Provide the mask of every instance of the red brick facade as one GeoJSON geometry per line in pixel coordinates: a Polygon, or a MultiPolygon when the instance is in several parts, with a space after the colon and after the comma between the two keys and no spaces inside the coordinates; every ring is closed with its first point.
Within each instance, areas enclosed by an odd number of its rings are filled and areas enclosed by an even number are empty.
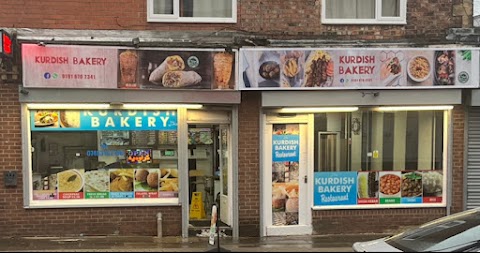
{"type": "Polygon", "coordinates": [[[56,0],[48,0],[39,2],[31,1],[26,2],[11,0],[3,0],[0,18],[0,27],[29,28],[68,29],[145,30],[176,30],[181,31],[220,30],[245,31],[252,34],[294,39],[301,37],[311,37],[316,39],[369,40],[387,40],[395,43],[406,39],[415,40],[421,42],[427,40],[444,40],[447,29],[455,27],[462,27],[462,16],[453,16],[453,5],[463,2],[459,0],[454,1],[446,0],[430,1],[424,0],[408,1],[407,8],[407,25],[383,25],[379,26],[371,25],[321,25],[321,0],[295,0],[291,1],[259,0],[238,0],[238,24],[209,24],[147,23],[146,0],[135,1],[127,0],[115,1],[111,0],[97,1],[91,0],[60,2],[56,0]]]}
{"type": "MultiPolygon", "coordinates": [[[[53,0],[31,1],[3,0],[0,10],[0,27],[13,28],[141,30],[176,31],[241,31],[249,34],[279,39],[295,39],[344,40],[368,42],[379,41],[396,43],[406,41],[422,44],[430,42],[443,42],[448,29],[462,26],[462,16],[452,16],[454,5],[462,4],[460,0],[408,1],[407,14],[407,25],[321,25],[321,0],[297,0],[289,1],[267,0],[238,0],[238,22],[234,24],[213,24],[147,23],[146,18],[146,0],[94,0],[64,1],[53,0]]],[[[109,234],[132,235],[156,235],[156,213],[163,212],[164,236],[181,234],[181,207],[148,207],[27,209],[23,208],[22,149],[20,107],[18,100],[18,84],[0,84],[0,91],[0,195],[0,236],[15,236],[102,235],[109,234]],[[2,174],[7,171],[15,171],[19,174],[17,187],[5,188],[2,174]]],[[[258,236],[260,229],[260,183],[261,167],[259,162],[260,152],[259,142],[260,96],[259,92],[242,92],[242,103],[239,108],[239,155],[238,172],[240,236],[258,236]]],[[[402,227],[421,223],[447,214],[445,208],[313,211],[314,232],[318,234],[392,231],[402,227]]],[[[465,113],[463,106],[456,106],[453,112],[453,186],[452,212],[463,211],[463,190],[464,132],[465,113]]]]}

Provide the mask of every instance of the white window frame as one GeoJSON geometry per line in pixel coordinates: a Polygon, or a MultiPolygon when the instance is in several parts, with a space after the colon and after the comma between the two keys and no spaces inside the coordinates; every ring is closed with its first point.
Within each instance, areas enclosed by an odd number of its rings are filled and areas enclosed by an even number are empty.
{"type": "Polygon", "coordinates": [[[154,14],[154,0],[147,0],[147,22],[174,22],[181,23],[179,22],[186,23],[237,23],[237,0],[232,0],[232,12],[230,18],[212,17],[180,17],[180,0],[172,0],[174,4],[173,9],[173,14],[154,14]]]}
{"type": "Polygon", "coordinates": [[[396,24],[403,25],[407,23],[406,18],[407,0],[400,0],[400,13],[399,17],[381,17],[382,4],[382,0],[376,0],[376,10],[375,17],[377,18],[371,19],[338,19],[326,18],[326,0],[322,0],[322,13],[321,20],[322,24],[387,24],[396,24]]]}

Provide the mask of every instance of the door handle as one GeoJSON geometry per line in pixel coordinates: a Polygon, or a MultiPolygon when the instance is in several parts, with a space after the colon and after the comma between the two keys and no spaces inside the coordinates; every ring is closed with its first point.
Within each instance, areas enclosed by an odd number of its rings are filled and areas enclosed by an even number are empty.
{"type": "Polygon", "coordinates": [[[307,175],[305,175],[304,178],[304,183],[307,183],[308,179],[307,175]]]}

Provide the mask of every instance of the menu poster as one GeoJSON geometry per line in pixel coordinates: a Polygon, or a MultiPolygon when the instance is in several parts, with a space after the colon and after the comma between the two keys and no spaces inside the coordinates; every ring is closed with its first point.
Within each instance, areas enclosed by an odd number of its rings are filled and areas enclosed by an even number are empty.
{"type": "Polygon", "coordinates": [[[401,194],[401,187],[402,179],[401,172],[397,171],[385,171],[379,172],[379,178],[380,204],[399,204],[401,199],[400,200],[401,194]]]}
{"type": "Polygon", "coordinates": [[[443,195],[443,172],[441,171],[424,171],[423,174],[422,178],[423,188],[423,203],[442,203],[443,199],[442,197],[443,195]]]}
{"type": "Polygon", "coordinates": [[[134,174],[134,169],[109,169],[110,181],[110,198],[134,198],[134,188],[133,184],[134,174]]]}
{"type": "Polygon", "coordinates": [[[84,192],[84,170],[70,169],[57,173],[57,184],[59,196],[59,199],[83,199],[84,197],[83,190],[84,192]]]}
{"type": "Polygon", "coordinates": [[[299,132],[299,124],[274,124],[272,131],[272,215],[272,223],[274,226],[297,225],[299,224],[299,163],[299,149],[300,145],[299,132]]]}
{"type": "Polygon", "coordinates": [[[358,172],[357,179],[357,185],[358,197],[357,204],[379,204],[379,191],[378,172],[370,171],[372,172],[358,172]]]}
{"type": "Polygon", "coordinates": [[[178,198],[179,194],[179,188],[178,169],[174,168],[161,168],[160,170],[159,187],[158,189],[160,198],[178,198]]]}
{"type": "Polygon", "coordinates": [[[427,171],[369,171],[347,172],[315,172],[314,191],[314,205],[318,206],[373,205],[407,205],[418,204],[428,206],[428,204],[442,204],[444,200],[443,196],[444,192],[444,180],[442,171],[432,170],[427,171]]]}
{"type": "Polygon", "coordinates": [[[105,169],[101,169],[97,170],[91,170],[85,172],[85,199],[105,199],[109,198],[109,179],[110,181],[109,171],[105,169]]]}
{"type": "Polygon", "coordinates": [[[135,170],[134,188],[135,190],[135,198],[158,198],[159,179],[160,169],[152,169],[140,168],[135,170]]]}

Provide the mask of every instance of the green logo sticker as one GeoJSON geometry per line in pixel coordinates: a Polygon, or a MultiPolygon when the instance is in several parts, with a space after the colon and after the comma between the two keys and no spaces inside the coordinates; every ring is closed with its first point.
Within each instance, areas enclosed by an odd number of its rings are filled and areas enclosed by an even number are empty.
{"type": "Polygon", "coordinates": [[[194,56],[190,56],[187,60],[187,63],[189,67],[194,68],[198,67],[199,63],[199,61],[198,57],[194,56]]]}
{"type": "Polygon", "coordinates": [[[468,82],[469,78],[469,74],[465,71],[463,71],[459,73],[458,78],[458,79],[460,83],[464,83],[468,82]]]}

